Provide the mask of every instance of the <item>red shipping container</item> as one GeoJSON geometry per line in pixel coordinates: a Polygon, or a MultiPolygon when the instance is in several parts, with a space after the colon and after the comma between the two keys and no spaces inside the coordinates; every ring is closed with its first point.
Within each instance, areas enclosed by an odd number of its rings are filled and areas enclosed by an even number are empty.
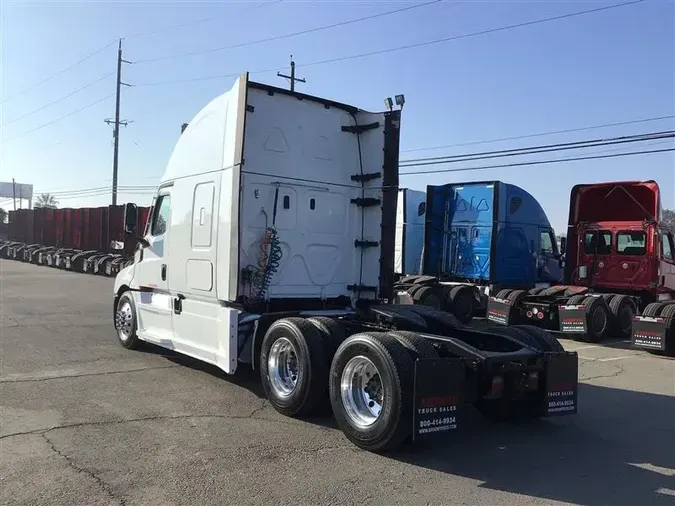
{"type": "Polygon", "coordinates": [[[64,243],[64,239],[63,235],[64,231],[63,229],[64,215],[64,209],[55,209],[54,212],[54,231],[55,243],[54,245],[58,248],[62,248],[64,243]]]}

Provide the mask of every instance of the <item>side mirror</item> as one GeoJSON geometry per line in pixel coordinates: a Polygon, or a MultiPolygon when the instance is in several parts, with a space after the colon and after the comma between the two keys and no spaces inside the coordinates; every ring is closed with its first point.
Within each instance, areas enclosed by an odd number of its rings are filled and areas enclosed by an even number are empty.
{"type": "Polygon", "coordinates": [[[566,251],[567,242],[566,237],[561,237],[560,248],[560,252],[562,256],[566,251]]]}
{"type": "Polygon", "coordinates": [[[126,203],[124,210],[124,229],[126,234],[133,235],[135,234],[137,225],[137,206],[133,203],[126,203]]]}

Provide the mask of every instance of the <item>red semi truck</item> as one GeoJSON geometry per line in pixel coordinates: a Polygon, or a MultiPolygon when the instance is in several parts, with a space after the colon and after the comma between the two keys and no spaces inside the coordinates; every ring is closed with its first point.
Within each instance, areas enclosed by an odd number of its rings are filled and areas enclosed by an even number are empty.
{"type": "MultiPolygon", "coordinates": [[[[649,180],[575,185],[571,192],[567,238],[563,239],[562,248],[565,253],[565,284],[529,290],[504,290],[489,298],[487,316],[489,320],[504,325],[519,323],[537,324],[559,332],[580,335],[583,340],[598,342],[611,335],[618,337],[632,337],[634,321],[643,322],[635,315],[663,316],[666,321],[659,323],[670,325],[675,314],[675,244],[672,230],[668,230],[661,221],[660,191],[657,182],[649,180]]],[[[665,348],[665,336],[658,344],[659,349],[665,348]]]]}

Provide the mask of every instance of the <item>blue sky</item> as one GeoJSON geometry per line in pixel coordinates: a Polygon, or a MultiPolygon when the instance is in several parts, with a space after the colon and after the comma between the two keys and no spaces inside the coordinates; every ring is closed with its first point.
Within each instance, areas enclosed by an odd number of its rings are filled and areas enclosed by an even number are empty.
{"type": "MultiPolygon", "coordinates": [[[[619,3],[570,1],[444,1],[392,15],[319,32],[228,50],[145,63],[141,60],[235,44],[298,31],[406,7],[421,2],[361,1],[330,1],[232,2],[49,2],[3,1],[0,10],[2,29],[1,180],[35,184],[35,192],[53,192],[62,207],[109,204],[110,195],[84,197],[75,190],[107,187],[111,182],[112,134],[104,119],[114,115],[114,75],[116,55],[115,44],[39,86],[21,92],[120,37],[124,37],[124,58],[138,63],[123,66],[123,80],[135,86],[123,89],[121,118],[134,121],[121,131],[119,185],[124,186],[151,186],[158,183],[183,122],[189,121],[202,106],[232,85],[234,77],[172,82],[252,71],[252,79],[287,86],[274,72],[259,73],[255,70],[282,68],[293,53],[299,76],[308,80],[297,89],[374,110],[382,110],[384,97],[404,92],[406,97],[402,127],[402,159],[500,149],[675,129],[673,119],[550,136],[421,151],[413,150],[649,118],[675,115],[675,2],[655,0],[581,16],[406,50],[303,68],[303,63],[359,54],[494,28],[619,3]],[[105,101],[30,133],[26,133],[106,97],[105,101]],[[53,105],[17,119],[88,84],[85,89],[53,105]]],[[[401,185],[422,190],[426,184],[497,179],[522,186],[539,198],[558,232],[566,226],[569,191],[573,184],[626,179],[655,179],[661,184],[664,207],[675,207],[675,155],[669,153],[514,168],[401,177],[401,185]]],[[[538,155],[542,158],[627,152],[637,149],[661,149],[675,146],[672,139],[665,141],[538,155]]],[[[148,203],[152,192],[144,194],[120,194],[120,200],[148,203]]],[[[467,162],[446,168],[469,167],[485,163],[467,162]]],[[[0,199],[1,206],[11,208],[11,202],[0,199]]]]}

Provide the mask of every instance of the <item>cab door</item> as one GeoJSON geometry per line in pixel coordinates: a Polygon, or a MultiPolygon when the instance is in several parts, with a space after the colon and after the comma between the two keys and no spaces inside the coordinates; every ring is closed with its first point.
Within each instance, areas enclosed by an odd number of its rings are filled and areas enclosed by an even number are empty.
{"type": "Polygon", "coordinates": [[[544,228],[540,228],[539,233],[539,252],[538,279],[535,279],[535,282],[552,283],[560,283],[563,277],[562,268],[558,251],[558,244],[554,232],[550,229],[544,228]]]}
{"type": "Polygon", "coordinates": [[[660,278],[657,283],[659,286],[667,288],[670,291],[675,291],[675,241],[672,233],[662,230],[660,233],[660,255],[659,268],[660,278]]]}
{"type": "Polygon", "coordinates": [[[171,209],[171,197],[170,188],[161,188],[156,200],[148,230],[145,236],[149,246],[141,248],[138,253],[140,260],[135,267],[135,279],[140,291],[134,292],[138,316],[138,329],[140,337],[149,341],[166,346],[171,347],[173,338],[172,321],[172,298],[169,291],[168,278],[168,249],[170,237],[171,209]]]}

